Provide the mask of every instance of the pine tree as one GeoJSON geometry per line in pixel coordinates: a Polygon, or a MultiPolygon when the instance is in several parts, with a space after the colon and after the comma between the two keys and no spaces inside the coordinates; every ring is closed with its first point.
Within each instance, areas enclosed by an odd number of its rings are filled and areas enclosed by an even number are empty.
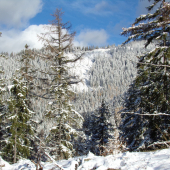
{"type": "MultiPolygon", "coordinates": [[[[37,86],[39,78],[38,73],[39,73],[39,69],[36,68],[34,64],[36,53],[32,50],[28,48],[30,47],[26,44],[24,49],[21,55],[20,61],[20,66],[19,73],[21,77],[22,81],[25,85],[27,89],[26,91],[25,98],[25,103],[28,108],[35,113],[35,107],[34,103],[36,103],[35,97],[36,98],[37,98],[39,91],[37,90],[37,86]]],[[[29,138],[31,146],[30,153],[31,154],[30,157],[35,160],[37,156],[37,148],[38,148],[36,144],[37,144],[37,138],[36,138],[38,133],[37,129],[39,128],[38,123],[38,122],[33,119],[37,116],[34,114],[32,114],[32,116],[30,120],[30,123],[32,127],[34,130],[34,135],[29,138]]],[[[36,112],[38,112],[37,109],[36,112]]],[[[39,143],[39,140],[38,141],[39,143]]],[[[38,145],[39,147],[39,144],[38,145]]]]}
{"type": "Polygon", "coordinates": [[[51,148],[49,151],[51,155],[54,155],[55,159],[59,159],[68,158],[73,155],[73,146],[71,142],[73,136],[77,134],[76,130],[82,123],[82,116],[77,112],[73,109],[73,107],[70,102],[74,93],[70,86],[73,84],[78,83],[77,77],[72,75],[69,66],[73,63],[77,61],[82,56],[74,56],[73,58],[69,58],[64,52],[71,48],[73,39],[75,34],[74,32],[69,32],[70,28],[69,23],[63,23],[62,18],[63,12],[57,8],[53,15],[54,19],[51,23],[50,27],[47,28],[49,31],[39,37],[44,42],[46,49],[46,53],[44,53],[44,58],[49,60],[51,65],[49,71],[45,74],[51,76],[51,81],[47,83],[50,85],[50,90],[46,93],[45,97],[52,100],[51,101],[45,116],[53,122],[53,127],[51,128],[47,139],[49,147],[51,148]]]}
{"type": "MultiPolygon", "coordinates": [[[[148,12],[151,12],[158,4],[159,6],[155,12],[152,13],[154,14],[148,13],[149,14],[139,16],[132,25],[132,27],[127,28],[123,28],[123,33],[122,31],[121,35],[128,36],[128,39],[123,43],[125,44],[130,41],[133,40],[147,40],[145,47],[147,47],[150,43],[156,41],[154,40],[159,40],[160,44],[166,45],[167,37],[169,34],[169,18],[170,20],[169,15],[170,14],[169,7],[169,2],[165,2],[165,0],[154,0],[153,4],[151,4],[148,8],[147,6],[148,12]]],[[[148,0],[149,2],[152,0],[148,0]]]]}
{"type": "Polygon", "coordinates": [[[32,82],[32,77],[30,76],[31,72],[30,61],[31,56],[27,46],[26,44],[24,53],[21,58],[20,63],[21,61],[21,66],[19,70],[16,71],[17,77],[15,74],[13,78],[12,77],[12,82],[13,84],[9,86],[9,95],[11,96],[7,101],[7,110],[4,115],[6,120],[4,126],[5,132],[6,132],[4,136],[3,137],[3,141],[5,141],[5,145],[2,149],[2,155],[4,159],[11,162],[15,162],[22,157],[26,158],[30,155],[31,145],[30,145],[33,140],[34,127],[33,129],[34,124],[32,119],[33,113],[30,109],[31,107],[29,94],[30,92],[30,85],[32,82]]]}
{"type": "MultiPolygon", "coordinates": [[[[153,42],[157,43],[156,48],[150,52],[147,53],[139,58],[139,61],[137,66],[138,72],[137,76],[134,82],[135,90],[139,91],[137,96],[140,100],[137,109],[135,112],[142,115],[143,123],[141,123],[136,127],[136,131],[141,131],[136,137],[136,134],[133,135],[133,139],[137,141],[138,139],[138,144],[133,148],[146,148],[152,143],[158,141],[164,141],[170,138],[169,124],[170,124],[168,116],[163,116],[159,114],[170,114],[170,105],[169,107],[170,98],[169,83],[170,85],[169,73],[170,69],[169,64],[170,57],[169,36],[170,26],[169,28],[170,20],[170,4],[162,0],[154,0],[153,4],[147,8],[149,12],[159,3],[161,4],[156,11],[152,14],[142,15],[138,18],[137,18],[132,27],[124,29],[122,35],[130,36],[125,43],[129,42],[131,40],[138,40],[145,39],[146,41],[145,47],[146,47],[153,42]],[[157,116],[152,116],[152,114],[158,114],[157,116]],[[147,114],[147,116],[144,115],[147,114]]],[[[137,115],[132,115],[130,119],[129,118],[129,123],[138,121],[140,121],[136,119],[137,115]]],[[[130,140],[132,140],[132,136],[126,136],[130,145],[130,140]]],[[[129,117],[129,113],[125,115],[123,112],[123,116],[125,116],[125,121],[129,117]]],[[[133,107],[129,111],[134,113],[133,107]]],[[[123,130],[124,132],[127,130],[124,126],[123,130]]],[[[128,94],[130,95],[129,99],[132,98],[132,94],[128,94]]],[[[136,99],[130,103],[135,103],[136,99]]]]}
{"type": "Polygon", "coordinates": [[[108,107],[109,106],[106,106],[104,101],[102,101],[102,104],[98,111],[94,114],[91,122],[91,132],[92,130],[91,142],[93,143],[92,148],[92,150],[95,154],[100,155],[104,154],[105,150],[110,138],[112,138],[111,132],[113,131],[113,127],[109,120],[110,120],[111,115],[109,110],[108,107]]]}
{"type": "Polygon", "coordinates": [[[8,111],[6,118],[7,116],[8,124],[7,128],[8,132],[8,136],[6,138],[6,145],[3,149],[2,154],[4,159],[11,162],[13,161],[14,163],[19,159],[25,157],[23,158],[28,158],[30,155],[30,140],[32,137],[34,131],[32,127],[31,128],[31,124],[30,120],[32,116],[32,112],[28,107],[26,103],[26,99],[27,89],[26,85],[22,80],[22,79],[17,78],[13,78],[13,84],[12,84],[10,89],[11,95],[10,99],[8,99],[8,111]]]}

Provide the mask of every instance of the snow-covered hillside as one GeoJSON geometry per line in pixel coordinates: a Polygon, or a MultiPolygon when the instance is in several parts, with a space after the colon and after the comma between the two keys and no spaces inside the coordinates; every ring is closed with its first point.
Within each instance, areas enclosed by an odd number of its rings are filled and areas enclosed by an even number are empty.
{"type": "MultiPolygon", "coordinates": [[[[125,170],[169,170],[170,168],[170,149],[164,149],[159,151],[151,152],[128,152],[122,153],[115,155],[110,155],[105,157],[103,156],[96,156],[91,153],[90,153],[86,156],[85,156],[74,158],[67,160],[63,160],[59,162],[42,162],[41,164],[43,168],[43,170],[60,170],[56,166],[57,163],[62,169],[63,170],[75,170],[76,163],[78,165],[78,169],[77,170],[108,170],[118,169],[125,170]]],[[[5,166],[1,169],[4,170],[36,170],[35,166],[30,160],[26,160],[22,159],[24,160],[19,160],[18,163],[11,165],[6,162],[2,160],[0,164],[5,166]]]]}
{"type": "MultiPolygon", "coordinates": [[[[154,47],[150,46],[148,49],[144,49],[144,42],[142,41],[140,42],[132,42],[124,46],[117,46],[113,45],[106,48],[92,49],[85,50],[85,48],[74,48],[70,51],[64,52],[68,57],[72,57],[76,54],[83,54],[82,59],[71,65],[70,66],[72,71],[82,79],[82,82],[77,85],[74,85],[74,89],[76,93],[75,99],[73,102],[76,111],[83,113],[91,112],[98,108],[101,104],[102,99],[105,99],[106,103],[115,108],[120,108],[122,104],[122,96],[126,91],[136,75],[136,67],[137,57],[146,51],[154,47]]],[[[18,54],[11,54],[5,58],[1,58],[0,63],[4,72],[3,76],[7,85],[10,85],[10,78],[15,75],[16,70],[21,67],[19,61],[23,53],[21,52],[18,54]]],[[[37,69],[36,77],[42,77],[41,73],[39,70],[43,71],[48,69],[49,65],[38,55],[43,55],[43,49],[40,51],[33,48],[33,54],[35,57],[35,59],[31,61],[31,65],[33,65],[35,69],[37,69]]],[[[49,101],[32,99],[34,104],[33,109],[36,113],[36,121],[43,119],[43,115],[49,101]]]]}
{"type": "Polygon", "coordinates": [[[85,51],[81,61],[76,64],[74,68],[77,74],[83,79],[83,83],[78,83],[80,84],[75,86],[75,91],[78,92],[76,99],[78,99],[74,102],[75,108],[78,112],[83,113],[92,112],[100,106],[103,99],[112,107],[114,102],[114,109],[122,107],[122,99],[124,94],[127,90],[134,79],[136,75],[137,69],[136,70],[137,56],[144,54],[148,50],[153,48],[154,45],[150,46],[146,49],[144,49],[144,41],[140,42],[134,42],[130,43],[124,46],[111,46],[105,49],[96,49],[89,51],[85,51]]]}

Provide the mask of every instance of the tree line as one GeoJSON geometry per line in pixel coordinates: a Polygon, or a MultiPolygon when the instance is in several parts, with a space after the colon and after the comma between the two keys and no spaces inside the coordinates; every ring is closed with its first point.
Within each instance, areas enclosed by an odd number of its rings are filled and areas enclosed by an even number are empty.
{"type": "MultiPolygon", "coordinates": [[[[46,29],[47,31],[43,34],[39,35],[40,40],[42,40],[45,45],[43,49],[39,51],[35,50],[30,50],[28,45],[26,44],[24,50],[17,55],[11,53],[10,60],[14,60],[16,65],[11,66],[8,62],[5,68],[2,68],[1,75],[1,85],[0,92],[1,96],[0,107],[1,111],[0,116],[0,154],[6,161],[15,163],[22,158],[28,158],[40,164],[41,160],[47,160],[49,155],[56,160],[65,159],[83,153],[84,155],[84,147],[86,147],[87,152],[92,148],[87,145],[86,137],[85,139],[80,146],[77,145],[80,140],[84,140],[81,135],[84,135],[82,128],[84,118],[75,110],[71,101],[72,101],[75,95],[71,86],[80,82],[79,77],[73,74],[71,74],[69,64],[77,61],[82,58],[82,54],[76,54],[71,58],[66,55],[66,51],[72,48],[72,42],[76,32],[71,32],[69,23],[63,23],[62,18],[63,12],[59,9],[57,9],[53,15],[54,19],[46,29]],[[5,69],[9,71],[10,75],[3,73],[5,69]],[[11,72],[12,68],[16,72],[11,72]],[[67,30],[66,32],[62,30],[67,30]]],[[[6,60],[6,56],[2,54],[2,60],[6,60]]],[[[107,143],[103,141],[102,144],[107,143]]]]}
{"type": "MultiPolygon", "coordinates": [[[[127,149],[131,151],[138,150],[147,150],[156,147],[158,148],[167,146],[169,139],[169,38],[169,3],[162,0],[155,0],[148,8],[149,13],[158,4],[159,6],[152,14],[148,13],[137,18],[132,27],[124,28],[122,35],[129,37],[123,46],[111,46],[103,56],[97,53],[93,60],[93,64],[89,71],[89,79],[85,82],[88,87],[88,91],[78,92],[78,90],[73,90],[72,85],[80,82],[79,77],[70,71],[69,64],[78,61],[82,56],[85,49],[72,48],[72,43],[75,33],[69,31],[70,25],[62,23],[62,11],[57,9],[53,16],[55,19],[47,29],[47,32],[38,37],[46,44],[41,51],[31,50],[26,45],[24,50],[16,57],[19,60],[16,72],[10,73],[12,78],[9,82],[10,86],[6,89],[5,76],[2,65],[1,78],[1,91],[0,136],[1,154],[6,161],[14,162],[23,157],[28,157],[36,162],[47,159],[43,153],[48,153],[53,156],[56,160],[67,158],[72,156],[86,154],[89,150],[98,155],[103,155],[107,148],[110,147],[109,143],[114,137],[114,129],[119,127],[119,139],[125,144],[127,149]],[[116,115],[122,116],[118,124],[116,124],[116,115]],[[140,47],[144,39],[146,43],[145,49],[140,47]],[[67,57],[68,52],[76,55],[72,58],[67,57]],[[115,112],[117,108],[121,108],[119,112],[115,112]],[[63,33],[62,29],[69,30],[63,33]],[[74,53],[69,50],[74,49],[74,53]],[[135,60],[134,56],[139,56],[135,60]],[[112,124],[110,120],[114,120],[112,124]]],[[[14,59],[11,55],[11,60],[14,59]]]]}

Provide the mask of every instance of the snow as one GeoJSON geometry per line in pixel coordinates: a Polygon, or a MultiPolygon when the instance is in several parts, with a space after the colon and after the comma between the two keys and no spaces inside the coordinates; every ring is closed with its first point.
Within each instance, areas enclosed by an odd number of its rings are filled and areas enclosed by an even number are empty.
{"type": "Polygon", "coordinates": [[[76,134],[76,130],[72,128],[72,127],[67,124],[64,124],[65,128],[70,131],[67,133],[72,134],[76,134]]]}
{"type": "Polygon", "coordinates": [[[8,88],[9,91],[11,91],[11,89],[15,86],[13,85],[9,85],[8,88]]]}
{"type": "MultiPolygon", "coordinates": [[[[81,92],[84,90],[84,91],[88,91],[88,86],[85,82],[89,80],[89,72],[92,66],[93,62],[94,59],[100,55],[102,56],[106,56],[107,57],[111,55],[109,53],[110,49],[95,49],[91,51],[87,51],[83,54],[81,59],[77,61],[73,64],[71,63],[69,66],[71,69],[72,74],[77,76],[83,81],[78,84],[74,85],[72,85],[73,89],[77,88],[76,89],[81,92]]],[[[74,55],[71,53],[67,54],[67,55],[70,59],[74,58],[74,55]]]]}
{"type": "MultiPolygon", "coordinates": [[[[68,160],[63,160],[56,162],[54,160],[51,162],[42,162],[41,164],[43,168],[43,170],[48,170],[53,168],[59,165],[64,170],[75,170],[76,163],[78,166],[78,170],[88,170],[92,169],[101,170],[107,170],[108,168],[126,170],[168,170],[170,166],[170,149],[162,149],[164,150],[160,150],[152,152],[130,152],[120,153],[116,155],[102,156],[95,156],[94,154],[90,153],[88,155],[80,157],[72,158],[68,160]]],[[[29,160],[23,159],[18,161],[18,163],[11,165],[3,160],[1,160],[1,164],[5,165],[6,166],[1,169],[4,170],[17,170],[21,169],[26,170],[36,170],[35,165],[29,160]]]]}
{"type": "Polygon", "coordinates": [[[54,103],[52,102],[47,103],[50,105],[51,105],[54,103]]]}
{"type": "Polygon", "coordinates": [[[83,56],[81,60],[79,60],[75,63],[71,65],[71,72],[74,74],[79,76],[79,78],[83,80],[82,83],[77,84],[79,85],[73,85],[73,88],[75,88],[75,86],[80,90],[78,91],[82,91],[84,89],[86,92],[87,90],[88,89],[86,85],[85,80],[86,79],[88,78],[88,72],[90,69],[92,65],[92,62],[90,58],[90,54],[88,52],[87,54],[83,56]]]}
{"type": "Polygon", "coordinates": [[[50,128],[50,132],[52,130],[54,130],[58,128],[58,126],[52,126],[54,127],[50,128]]]}
{"type": "Polygon", "coordinates": [[[7,90],[4,88],[0,87],[0,91],[5,92],[7,90]]]}
{"type": "Polygon", "coordinates": [[[20,97],[24,97],[25,96],[21,93],[18,93],[19,98],[20,97]]]}
{"type": "Polygon", "coordinates": [[[5,161],[0,157],[0,165],[3,167],[2,170],[7,170],[12,169],[13,166],[9,164],[9,163],[5,161]]]}

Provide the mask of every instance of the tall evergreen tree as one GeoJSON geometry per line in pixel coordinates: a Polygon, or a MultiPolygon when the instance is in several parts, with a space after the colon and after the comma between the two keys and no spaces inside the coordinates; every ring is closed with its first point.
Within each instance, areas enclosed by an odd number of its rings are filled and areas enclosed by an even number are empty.
{"type": "MultiPolygon", "coordinates": [[[[26,44],[24,49],[21,55],[20,62],[20,66],[19,73],[21,77],[22,81],[25,85],[27,89],[26,91],[25,98],[25,103],[28,108],[32,111],[36,110],[35,109],[35,107],[34,103],[36,103],[35,97],[36,99],[37,97],[39,92],[37,90],[37,83],[39,79],[38,75],[39,71],[39,69],[35,67],[34,62],[36,53],[32,50],[28,48],[30,47],[26,44]]],[[[31,146],[30,152],[31,154],[31,159],[33,159],[35,160],[37,153],[37,144],[36,146],[37,141],[36,136],[38,133],[37,129],[39,128],[37,121],[33,120],[36,116],[37,115],[33,114],[31,120],[30,118],[30,123],[32,127],[34,130],[34,136],[33,136],[30,138],[29,138],[31,146]]]]}
{"type": "Polygon", "coordinates": [[[51,99],[46,115],[46,117],[52,120],[54,126],[50,130],[48,138],[48,144],[50,147],[50,154],[54,155],[55,159],[59,159],[68,158],[73,155],[73,146],[71,142],[72,136],[76,134],[76,128],[80,127],[82,123],[82,116],[77,112],[73,109],[73,107],[70,102],[72,97],[74,93],[70,86],[73,84],[78,83],[77,77],[72,75],[69,67],[71,63],[76,62],[82,56],[76,56],[69,58],[64,52],[72,46],[72,42],[75,34],[75,32],[69,32],[71,27],[69,23],[63,23],[62,18],[63,12],[57,8],[53,15],[54,19],[51,23],[51,26],[47,28],[49,30],[39,38],[44,42],[46,49],[46,53],[44,53],[44,58],[49,60],[49,62],[51,65],[49,70],[44,74],[51,76],[51,81],[47,83],[50,85],[49,90],[44,97],[51,99]]]}
{"type": "Polygon", "coordinates": [[[6,134],[4,136],[4,141],[6,142],[5,147],[2,148],[2,154],[4,159],[11,162],[15,162],[22,157],[28,158],[26,157],[30,156],[31,145],[31,141],[33,141],[33,135],[34,131],[32,118],[33,114],[33,113],[30,109],[31,107],[29,95],[30,90],[29,86],[32,81],[30,74],[30,60],[31,56],[27,46],[26,44],[24,53],[21,58],[20,63],[21,61],[21,66],[19,70],[15,73],[19,76],[14,76],[12,79],[12,85],[9,86],[9,93],[11,97],[7,100],[7,106],[8,110],[5,114],[6,120],[4,126],[6,130],[6,134]]]}
{"type": "Polygon", "coordinates": [[[91,142],[93,143],[92,146],[92,150],[95,154],[100,155],[104,154],[107,145],[109,141],[109,138],[112,138],[111,132],[113,131],[113,127],[111,123],[110,122],[111,114],[109,110],[104,101],[103,100],[101,106],[98,111],[99,112],[96,112],[93,116],[91,123],[91,132],[92,130],[91,142]]]}
{"type": "Polygon", "coordinates": [[[30,154],[30,140],[32,137],[34,129],[31,127],[31,123],[30,120],[32,116],[32,112],[28,107],[26,103],[26,100],[27,88],[24,82],[20,81],[23,79],[15,78],[14,79],[10,89],[11,95],[10,99],[8,99],[8,108],[9,110],[6,117],[7,117],[8,123],[7,129],[8,131],[8,135],[6,138],[6,145],[3,149],[2,154],[4,159],[11,162],[13,161],[14,163],[19,159],[23,157],[26,158],[31,155],[30,154]]]}
{"type": "MultiPolygon", "coordinates": [[[[165,116],[162,114],[170,114],[169,109],[170,111],[169,101],[170,103],[170,93],[169,88],[170,81],[169,76],[170,68],[169,63],[170,57],[169,36],[170,26],[169,28],[170,20],[170,4],[164,0],[154,0],[153,4],[147,8],[149,12],[158,4],[160,4],[156,11],[152,14],[142,15],[138,18],[137,18],[132,27],[123,30],[122,35],[130,36],[125,43],[129,42],[131,40],[138,40],[145,39],[146,41],[145,47],[146,47],[153,42],[157,43],[156,48],[150,52],[147,53],[139,58],[139,61],[137,66],[138,70],[138,74],[134,82],[135,91],[139,91],[135,95],[139,100],[136,111],[134,112],[133,108],[129,109],[128,108],[128,112],[138,113],[143,115],[142,119],[142,123],[138,124],[135,131],[142,131],[138,135],[134,134],[133,136],[134,140],[138,141],[134,148],[146,148],[150,144],[157,141],[167,140],[170,138],[169,134],[170,134],[169,126],[170,122],[169,120],[169,116],[165,116]],[[153,116],[156,114],[158,116],[153,116]]],[[[130,119],[128,124],[132,127],[134,123],[129,123],[132,122],[136,123],[137,119],[136,120],[137,115],[131,115],[123,113],[124,120],[130,119]]],[[[126,136],[127,141],[129,145],[131,139],[132,141],[132,136],[125,135],[125,131],[127,130],[128,126],[123,126],[122,124],[124,137],[126,136]]],[[[131,105],[135,105],[136,100],[126,102],[126,104],[129,102],[134,103],[131,105]]],[[[133,98],[131,93],[129,98],[129,99],[133,98]]]]}

